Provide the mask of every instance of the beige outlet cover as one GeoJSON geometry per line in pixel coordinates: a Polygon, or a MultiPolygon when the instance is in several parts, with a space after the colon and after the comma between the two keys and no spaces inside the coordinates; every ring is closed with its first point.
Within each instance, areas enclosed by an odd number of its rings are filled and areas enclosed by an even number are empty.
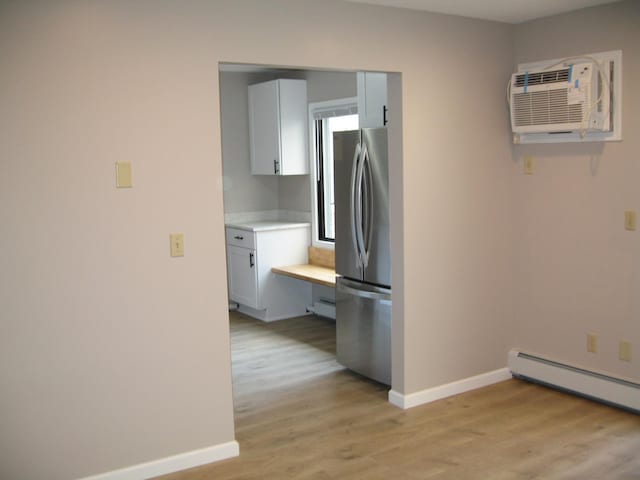
{"type": "Polygon", "coordinates": [[[598,349],[598,337],[597,335],[592,333],[588,333],[587,336],[587,352],[593,353],[597,353],[598,349]]]}
{"type": "Polygon", "coordinates": [[[621,341],[619,345],[619,359],[623,361],[631,362],[632,357],[631,348],[631,342],[621,341]]]}
{"type": "Polygon", "coordinates": [[[523,158],[523,170],[524,174],[529,175],[533,175],[534,171],[534,157],[531,155],[525,155],[523,158]]]}

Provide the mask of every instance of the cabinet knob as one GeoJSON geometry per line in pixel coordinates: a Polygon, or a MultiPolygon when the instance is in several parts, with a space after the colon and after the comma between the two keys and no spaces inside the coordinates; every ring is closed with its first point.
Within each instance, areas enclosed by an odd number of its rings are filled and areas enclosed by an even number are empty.
{"type": "Polygon", "coordinates": [[[255,263],[254,262],[254,255],[253,253],[249,253],[249,264],[250,268],[253,268],[255,263]]]}
{"type": "Polygon", "coordinates": [[[276,174],[276,175],[280,173],[279,168],[279,161],[276,159],[274,159],[274,174],[276,174]]]}
{"type": "Polygon", "coordinates": [[[239,240],[243,240],[244,238],[243,236],[239,235],[235,235],[234,238],[239,240]]]}

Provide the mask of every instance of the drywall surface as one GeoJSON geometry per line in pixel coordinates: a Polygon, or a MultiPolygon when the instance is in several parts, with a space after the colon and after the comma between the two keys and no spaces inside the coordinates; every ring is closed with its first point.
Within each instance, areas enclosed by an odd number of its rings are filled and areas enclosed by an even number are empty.
{"type": "MultiPolygon", "coordinates": [[[[356,85],[356,74],[352,72],[318,71],[318,70],[304,72],[302,78],[307,80],[308,103],[337,99],[357,96],[356,85]]],[[[311,216],[311,178],[308,174],[303,176],[298,175],[294,176],[283,176],[279,178],[279,208],[282,210],[307,212],[311,216]]],[[[310,137],[310,143],[314,139],[310,137]]]]}
{"type": "Polygon", "coordinates": [[[279,177],[270,175],[252,175],[250,171],[250,160],[248,114],[248,85],[277,78],[298,78],[307,80],[308,103],[356,96],[356,76],[355,72],[284,70],[280,69],[273,73],[220,72],[220,92],[224,185],[224,197],[225,213],[253,212],[278,209],[296,212],[303,212],[310,216],[311,208],[310,177],[306,175],[283,176],[279,177]]]}
{"type": "Polygon", "coordinates": [[[319,69],[399,71],[402,112],[401,148],[402,156],[391,158],[391,215],[394,231],[393,274],[402,276],[394,289],[394,391],[409,393],[503,367],[513,336],[513,175],[503,87],[512,67],[511,27],[495,23],[328,0],[130,1],[62,1],[0,2],[0,57],[4,66],[0,81],[0,216],[3,231],[0,253],[0,300],[3,332],[0,338],[0,366],[2,425],[0,476],[4,478],[80,478],[234,440],[225,265],[219,62],[238,62],[319,69]],[[134,187],[115,189],[115,161],[132,161],[134,187]],[[185,233],[185,258],[169,258],[169,233],[185,233]]]}
{"type": "Polygon", "coordinates": [[[164,2],[0,2],[0,57],[4,66],[0,81],[0,164],[0,213],[3,235],[0,257],[0,298],[2,326],[0,337],[1,430],[0,441],[0,479],[76,479],[234,440],[228,321],[224,250],[217,56],[202,36],[207,30],[196,18],[207,10],[164,2]],[[133,189],[115,189],[115,161],[132,162],[133,189]],[[185,234],[185,257],[169,258],[169,233],[185,234]]]}
{"type": "Polygon", "coordinates": [[[521,173],[523,155],[534,156],[534,175],[517,175],[516,186],[517,300],[517,347],[551,358],[622,377],[640,380],[640,247],[640,231],[626,231],[624,227],[624,210],[640,210],[640,166],[638,153],[640,149],[640,96],[637,91],[640,80],[640,1],[626,1],[517,25],[515,31],[515,59],[518,63],[614,50],[623,50],[623,140],[619,142],[575,144],[523,145],[515,147],[513,160],[521,173]],[[632,342],[632,362],[619,361],[618,357],[620,340],[632,342]],[[587,332],[599,336],[598,353],[587,353],[587,332]]]}
{"type": "Polygon", "coordinates": [[[233,213],[278,210],[279,177],[272,175],[252,175],[249,142],[248,91],[251,75],[246,73],[232,72],[220,72],[220,94],[224,196],[225,213],[233,213]]]}

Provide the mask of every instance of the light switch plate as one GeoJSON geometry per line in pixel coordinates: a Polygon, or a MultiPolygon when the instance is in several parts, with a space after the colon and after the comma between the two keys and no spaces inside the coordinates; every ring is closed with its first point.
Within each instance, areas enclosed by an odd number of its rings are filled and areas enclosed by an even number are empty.
{"type": "Polygon", "coordinates": [[[116,184],[117,188],[132,188],[132,167],[130,162],[116,162],[116,184]]]}
{"type": "Polygon", "coordinates": [[[637,224],[636,217],[636,211],[632,210],[627,210],[629,211],[625,211],[625,229],[631,231],[635,231],[636,229],[637,224]]]}
{"type": "Polygon", "coordinates": [[[171,257],[184,257],[184,233],[171,233],[170,236],[170,253],[171,257]]]}

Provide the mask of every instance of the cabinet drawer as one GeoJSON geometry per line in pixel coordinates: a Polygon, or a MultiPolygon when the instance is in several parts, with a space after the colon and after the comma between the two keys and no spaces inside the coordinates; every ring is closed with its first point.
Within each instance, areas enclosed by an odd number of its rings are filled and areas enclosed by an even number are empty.
{"type": "Polygon", "coordinates": [[[254,233],[249,231],[239,229],[231,228],[226,228],[226,241],[227,245],[230,245],[247,248],[254,249],[255,247],[254,233]]]}

